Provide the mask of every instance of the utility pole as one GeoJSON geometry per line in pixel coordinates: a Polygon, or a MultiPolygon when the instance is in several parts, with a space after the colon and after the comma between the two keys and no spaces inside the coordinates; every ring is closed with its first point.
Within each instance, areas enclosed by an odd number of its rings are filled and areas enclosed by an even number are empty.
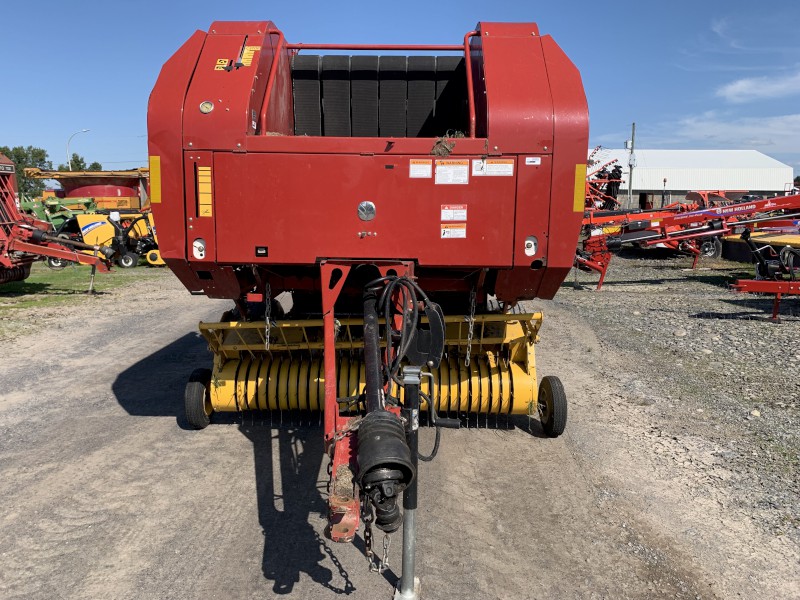
{"type": "Polygon", "coordinates": [[[633,173],[636,161],[634,152],[635,142],[635,133],[636,125],[634,121],[632,124],[632,131],[631,138],[629,142],[629,158],[628,163],[629,167],[628,184],[628,207],[632,208],[632,189],[633,173]]]}

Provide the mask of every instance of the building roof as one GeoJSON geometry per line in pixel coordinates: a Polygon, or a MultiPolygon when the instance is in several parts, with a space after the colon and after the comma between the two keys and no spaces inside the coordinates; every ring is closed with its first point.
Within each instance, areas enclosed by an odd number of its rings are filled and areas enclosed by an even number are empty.
{"type": "MultiPolygon", "coordinates": [[[[664,190],[671,191],[706,190],[739,190],[769,192],[784,192],[793,180],[793,168],[756,150],[673,150],[636,149],[635,156],[633,190],[664,190]]],[[[623,179],[627,180],[628,172],[629,152],[624,149],[603,149],[594,153],[594,160],[599,161],[595,168],[616,158],[623,168],[623,179]]]]}

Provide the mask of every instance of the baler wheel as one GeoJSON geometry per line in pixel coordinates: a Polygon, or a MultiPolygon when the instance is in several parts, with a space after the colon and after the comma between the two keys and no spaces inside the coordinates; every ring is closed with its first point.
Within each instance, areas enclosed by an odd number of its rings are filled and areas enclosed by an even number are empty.
{"type": "Polygon", "coordinates": [[[544,376],[539,387],[538,403],[541,422],[545,433],[551,437],[558,437],[564,432],[567,421],[567,400],[563,385],[559,378],[555,376],[544,376]]]}
{"type": "Polygon", "coordinates": [[[195,370],[191,375],[185,389],[185,412],[188,423],[193,428],[198,430],[207,427],[210,422],[210,417],[213,411],[209,396],[209,388],[211,380],[211,369],[201,368],[195,370]]]}
{"type": "Polygon", "coordinates": [[[49,268],[53,270],[60,270],[66,267],[68,262],[63,259],[56,257],[47,257],[46,263],[49,268]]]}
{"type": "Polygon", "coordinates": [[[135,253],[125,253],[118,258],[117,262],[120,267],[125,268],[133,268],[138,266],[140,256],[135,253]]]}

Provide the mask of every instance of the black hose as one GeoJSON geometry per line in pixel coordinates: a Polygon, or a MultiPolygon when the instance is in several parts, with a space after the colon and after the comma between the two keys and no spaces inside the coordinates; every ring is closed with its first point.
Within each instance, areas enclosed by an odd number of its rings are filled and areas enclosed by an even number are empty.
{"type": "Polygon", "coordinates": [[[441,430],[439,427],[435,427],[435,440],[434,444],[433,449],[430,455],[424,455],[417,451],[417,455],[418,459],[424,462],[429,462],[433,460],[437,455],[440,443],[441,435],[441,430]]]}

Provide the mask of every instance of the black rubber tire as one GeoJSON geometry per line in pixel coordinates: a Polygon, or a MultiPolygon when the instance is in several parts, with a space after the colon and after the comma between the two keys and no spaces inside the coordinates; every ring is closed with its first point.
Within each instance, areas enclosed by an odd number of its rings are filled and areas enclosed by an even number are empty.
{"type": "Polygon", "coordinates": [[[184,401],[185,413],[188,424],[193,428],[198,430],[203,429],[210,424],[210,418],[213,411],[209,396],[210,391],[211,371],[205,368],[201,368],[195,370],[191,375],[185,389],[184,401]]]}
{"type": "Polygon", "coordinates": [[[46,261],[48,267],[53,270],[62,270],[67,266],[68,262],[62,259],[55,257],[48,257],[46,261]]]}
{"type": "Polygon", "coordinates": [[[135,253],[126,253],[117,258],[117,264],[122,268],[133,268],[137,266],[139,262],[140,256],[135,253]]]}
{"type": "Polygon", "coordinates": [[[564,432],[567,421],[567,400],[563,385],[559,378],[555,376],[544,376],[540,384],[538,398],[540,417],[544,432],[550,437],[558,437],[564,432]]]}
{"type": "Polygon", "coordinates": [[[718,237],[714,237],[714,238],[702,240],[700,248],[702,257],[713,258],[720,258],[722,255],[722,240],[718,237]]]}

